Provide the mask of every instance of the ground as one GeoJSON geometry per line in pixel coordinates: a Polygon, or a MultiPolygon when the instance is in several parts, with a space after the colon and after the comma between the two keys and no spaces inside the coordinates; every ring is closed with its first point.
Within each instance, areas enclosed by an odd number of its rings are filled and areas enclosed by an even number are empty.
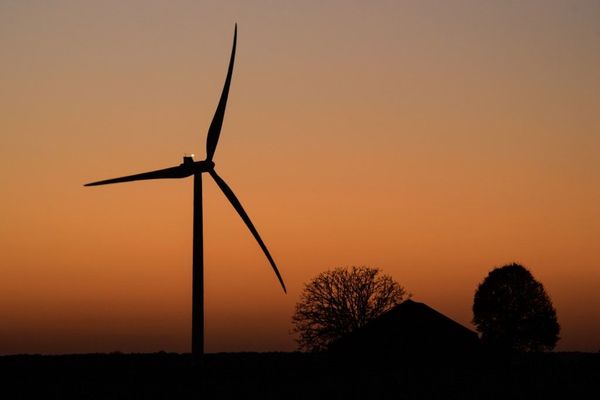
{"type": "Polygon", "coordinates": [[[312,399],[316,398],[337,399],[355,398],[374,399],[523,399],[570,398],[600,398],[600,353],[563,353],[523,354],[500,362],[488,360],[461,362],[432,363],[399,359],[386,365],[369,362],[360,364],[347,360],[341,363],[323,354],[289,353],[223,353],[206,355],[202,366],[193,365],[189,354],[161,353],[151,354],[100,354],[55,356],[23,355],[0,357],[0,380],[5,399],[49,398],[111,399],[238,398],[276,399],[312,399]]]}

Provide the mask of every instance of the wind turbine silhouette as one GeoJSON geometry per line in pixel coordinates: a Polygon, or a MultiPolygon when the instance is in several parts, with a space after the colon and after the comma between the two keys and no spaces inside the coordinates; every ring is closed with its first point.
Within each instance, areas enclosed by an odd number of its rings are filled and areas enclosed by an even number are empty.
{"type": "Polygon", "coordinates": [[[266,256],[284,291],[287,292],[281,275],[271,255],[252,222],[234,193],[224,180],[218,175],[214,168],[213,158],[217,145],[224,117],[235,57],[237,34],[237,23],[234,32],[233,45],[227,75],[218,105],[208,131],[206,145],[206,159],[201,161],[194,161],[192,156],[184,156],[183,162],[178,166],[132,175],[89,183],[83,186],[94,186],[141,180],[158,179],[176,179],[194,176],[193,249],[192,306],[192,355],[195,360],[200,360],[204,352],[204,311],[203,252],[203,222],[202,199],[202,173],[209,173],[240,216],[256,240],[266,256]]]}

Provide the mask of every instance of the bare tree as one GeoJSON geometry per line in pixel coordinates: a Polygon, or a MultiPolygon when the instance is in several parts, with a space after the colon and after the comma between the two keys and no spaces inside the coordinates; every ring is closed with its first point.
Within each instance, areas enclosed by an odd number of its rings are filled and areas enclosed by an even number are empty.
{"type": "Polygon", "coordinates": [[[299,335],[296,340],[301,350],[318,351],[326,349],[330,343],[358,328],[400,303],[406,298],[410,296],[403,287],[379,269],[364,266],[358,267],[354,266],[350,268],[339,268],[323,272],[306,284],[292,318],[293,332],[299,335]]]}

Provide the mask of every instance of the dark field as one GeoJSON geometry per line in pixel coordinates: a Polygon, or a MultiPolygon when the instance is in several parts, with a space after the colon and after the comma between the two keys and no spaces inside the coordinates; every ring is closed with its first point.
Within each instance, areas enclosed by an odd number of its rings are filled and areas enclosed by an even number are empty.
{"type": "Polygon", "coordinates": [[[203,367],[193,366],[189,355],[166,353],[150,354],[104,354],[49,356],[28,355],[0,357],[0,381],[2,386],[1,399],[62,399],[66,398],[89,399],[251,398],[264,399],[356,398],[433,399],[528,399],[561,398],[567,399],[600,398],[600,353],[565,353],[525,354],[501,361],[486,360],[437,363],[427,363],[400,359],[385,366],[373,362],[360,364],[349,362],[339,363],[323,354],[283,353],[227,353],[206,355],[203,367]]]}

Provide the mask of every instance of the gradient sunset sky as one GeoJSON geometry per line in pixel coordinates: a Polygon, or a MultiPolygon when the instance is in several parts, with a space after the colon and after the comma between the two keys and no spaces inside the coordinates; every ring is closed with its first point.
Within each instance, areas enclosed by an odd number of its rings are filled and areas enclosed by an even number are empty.
{"type": "Polygon", "coordinates": [[[295,350],[290,319],[304,283],[322,271],[339,266],[364,265],[380,267],[420,300],[471,328],[473,294],[491,268],[518,261],[543,283],[554,303],[562,329],[558,350],[598,351],[600,341],[600,1],[302,1],[214,1],[4,1],[0,3],[0,354],[31,353],[190,351],[191,300],[192,180],[151,181],[85,189],[82,183],[177,165],[186,152],[204,159],[205,137],[224,82],[235,21],[238,25],[238,50],[227,111],[215,160],[220,174],[238,195],[277,262],[289,289],[284,296],[265,257],[237,214],[211,180],[204,181],[206,324],[207,352],[295,350]]]}

